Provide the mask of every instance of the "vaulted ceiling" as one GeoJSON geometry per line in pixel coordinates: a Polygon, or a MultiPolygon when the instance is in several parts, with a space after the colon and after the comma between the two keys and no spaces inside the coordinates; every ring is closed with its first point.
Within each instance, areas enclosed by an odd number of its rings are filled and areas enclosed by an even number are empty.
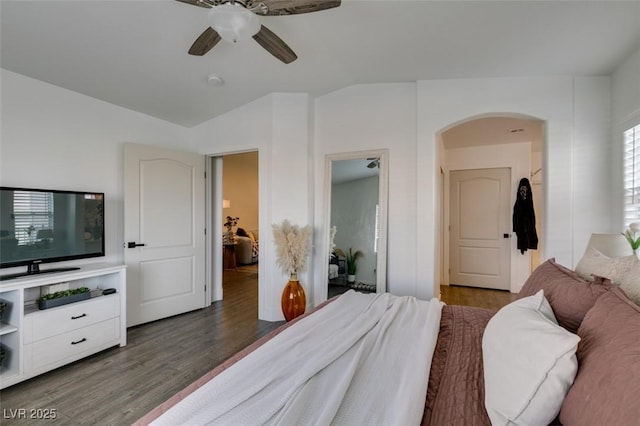
{"type": "Polygon", "coordinates": [[[410,82],[427,79],[563,75],[609,75],[617,64],[638,47],[640,42],[640,1],[379,1],[343,0],[341,7],[309,14],[261,17],[261,22],[289,44],[299,58],[288,66],[277,60],[252,40],[233,44],[222,42],[203,57],[187,55],[187,51],[198,35],[208,26],[206,9],[171,0],[84,1],[12,1],[2,0],[0,4],[0,35],[2,68],[187,127],[193,126],[272,92],[304,92],[316,96],[359,83],[410,82]],[[217,88],[207,82],[210,73],[219,76],[224,83],[217,88]]]}

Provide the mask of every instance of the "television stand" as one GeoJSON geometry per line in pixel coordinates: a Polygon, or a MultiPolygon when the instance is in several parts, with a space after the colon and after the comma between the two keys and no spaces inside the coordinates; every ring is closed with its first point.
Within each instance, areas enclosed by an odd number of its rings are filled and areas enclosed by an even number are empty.
{"type": "Polygon", "coordinates": [[[40,270],[37,264],[35,265],[28,265],[28,271],[24,272],[2,275],[0,275],[0,281],[35,275],[40,274],[52,273],[67,272],[81,269],[78,267],[63,267],[40,270]]]}
{"type": "Polygon", "coordinates": [[[126,345],[126,266],[119,264],[98,263],[94,264],[85,264],[78,270],[56,274],[40,273],[0,283],[0,298],[6,304],[0,324],[0,340],[5,353],[0,370],[0,390],[7,387],[112,347],[126,345]],[[38,300],[46,287],[47,292],[51,286],[65,283],[71,291],[85,286],[89,288],[92,298],[46,309],[39,309],[38,300]],[[111,289],[107,294],[103,294],[105,289],[111,289]]]}

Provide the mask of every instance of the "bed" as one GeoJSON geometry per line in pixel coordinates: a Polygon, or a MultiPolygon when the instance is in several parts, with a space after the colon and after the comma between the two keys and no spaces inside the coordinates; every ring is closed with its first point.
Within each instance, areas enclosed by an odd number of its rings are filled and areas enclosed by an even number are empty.
{"type": "MultiPolygon", "coordinates": [[[[492,424],[637,425],[640,413],[637,397],[640,391],[640,308],[616,285],[606,278],[596,277],[588,280],[550,259],[532,273],[515,302],[498,311],[470,307],[442,305],[438,300],[427,301],[378,295],[358,295],[352,291],[322,304],[311,313],[286,324],[253,344],[144,416],[137,424],[287,424],[331,424],[488,425],[492,424]],[[383,332],[373,336],[360,352],[368,356],[337,360],[341,373],[309,379],[296,362],[316,354],[323,359],[334,348],[324,340],[309,343],[291,336],[314,334],[313,322],[325,323],[342,302],[362,306],[379,301],[403,319],[397,324],[388,321],[387,317],[373,318],[371,324],[384,323],[383,332]],[[265,371],[279,370],[279,362],[294,380],[283,382],[265,371]],[[311,383],[310,387],[291,393],[288,389],[299,382],[311,383]],[[286,407],[285,413],[263,414],[275,405],[286,407]],[[276,346],[291,344],[274,357],[274,341],[276,346]],[[369,357],[381,358],[382,366],[370,363],[369,357]],[[228,416],[226,405],[241,407],[228,416]],[[408,335],[409,344],[391,335],[408,335]],[[351,364],[359,367],[348,373],[351,364]],[[262,389],[246,391],[256,386],[262,389]]],[[[335,328],[342,330],[352,319],[347,315],[335,328]]],[[[313,367],[324,372],[324,363],[313,367]]],[[[367,340],[354,334],[354,341],[367,340]]],[[[328,329],[323,339],[334,332],[328,329]]]]}

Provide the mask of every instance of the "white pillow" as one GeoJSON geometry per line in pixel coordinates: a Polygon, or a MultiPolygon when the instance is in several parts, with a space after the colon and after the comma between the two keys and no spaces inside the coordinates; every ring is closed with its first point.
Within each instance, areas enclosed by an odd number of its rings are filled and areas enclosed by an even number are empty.
{"type": "Polygon", "coordinates": [[[566,394],[573,383],[578,367],[575,354],[580,338],[559,326],[548,302],[541,290],[534,295],[520,299],[502,308],[489,322],[485,330],[482,343],[484,367],[485,389],[485,405],[492,425],[548,425],[556,418],[566,394]]]}
{"type": "Polygon", "coordinates": [[[610,279],[613,283],[620,284],[625,276],[638,261],[636,256],[632,255],[621,257],[609,257],[593,248],[589,248],[585,253],[576,266],[575,272],[582,277],[588,280],[592,280],[594,275],[610,279]]]}
{"type": "Polygon", "coordinates": [[[620,288],[626,293],[627,297],[635,303],[640,306],[640,262],[636,262],[633,268],[625,276],[620,284],[620,288]]]}

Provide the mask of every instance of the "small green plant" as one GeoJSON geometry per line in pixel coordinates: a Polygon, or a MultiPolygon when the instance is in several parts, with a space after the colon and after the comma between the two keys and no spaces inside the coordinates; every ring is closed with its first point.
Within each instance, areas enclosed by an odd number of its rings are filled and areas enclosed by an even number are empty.
{"type": "Polygon", "coordinates": [[[364,256],[363,252],[359,250],[353,252],[352,248],[349,248],[349,252],[346,255],[347,273],[350,275],[355,275],[357,270],[357,260],[364,256]]]}
{"type": "Polygon", "coordinates": [[[70,290],[65,290],[45,295],[40,297],[40,301],[57,299],[63,297],[71,296],[77,294],[85,293],[90,291],[90,289],[86,287],[79,287],[81,288],[70,290]]]}
{"type": "Polygon", "coordinates": [[[628,229],[621,235],[624,235],[631,247],[634,252],[640,248],[640,237],[637,236],[640,231],[640,223],[631,223],[628,229]]]}

